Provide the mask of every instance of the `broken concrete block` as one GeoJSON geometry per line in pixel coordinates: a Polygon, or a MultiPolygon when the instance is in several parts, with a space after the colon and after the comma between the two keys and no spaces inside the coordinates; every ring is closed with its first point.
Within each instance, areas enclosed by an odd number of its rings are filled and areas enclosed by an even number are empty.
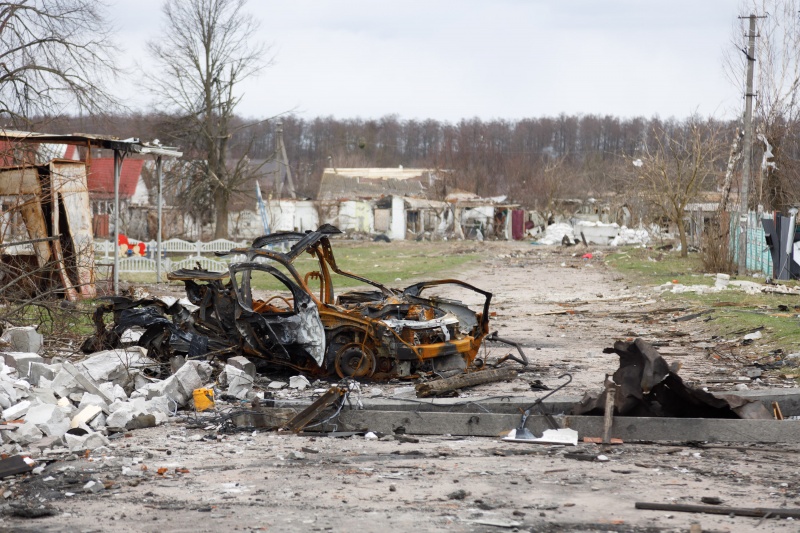
{"type": "Polygon", "coordinates": [[[44,435],[40,429],[35,424],[27,422],[18,426],[15,431],[11,431],[3,432],[8,440],[12,441],[22,446],[26,446],[33,442],[40,440],[44,435]]]}
{"type": "Polygon", "coordinates": [[[84,393],[79,402],[78,409],[82,409],[87,406],[93,405],[94,406],[98,406],[102,411],[107,411],[109,406],[105,400],[101,397],[88,392],[84,393]]]}
{"type": "Polygon", "coordinates": [[[296,389],[302,391],[311,385],[307,378],[301,375],[300,375],[290,377],[289,388],[296,389]]]}
{"type": "Polygon", "coordinates": [[[97,432],[93,432],[86,435],[73,435],[68,432],[65,436],[66,444],[70,451],[94,450],[102,446],[110,446],[110,443],[106,437],[97,432]]]}
{"type": "Polygon", "coordinates": [[[144,405],[144,412],[150,414],[162,414],[168,417],[173,415],[178,406],[167,397],[155,397],[146,401],[144,405]]]}
{"type": "Polygon", "coordinates": [[[29,366],[28,375],[28,380],[32,385],[37,386],[42,378],[51,381],[54,379],[57,374],[62,368],[62,364],[47,364],[43,362],[36,361],[32,361],[29,366]]]}
{"type": "Polygon", "coordinates": [[[74,392],[70,393],[67,397],[68,400],[75,403],[79,403],[85,393],[82,391],[78,391],[80,392],[74,392]]]}
{"type": "Polygon", "coordinates": [[[287,383],[278,381],[273,381],[268,384],[268,388],[278,390],[287,387],[287,383]]]}
{"type": "Polygon", "coordinates": [[[37,449],[41,451],[57,447],[63,446],[64,442],[64,436],[57,436],[48,436],[31,443],[28,447],[32,449],[37,449]]]}
{"type": "Polygon", "coordinates": [[[99,384],[98,388],[107,396],[113,399],[118,399],[127,400],[128,396],[124,388],[117,384],[109,382],[99,384]]]}
{"type": "Polygon", "coordinates": [[[106,397],[106,396],[98,387],[98,385],[90,376],[86,375],[68,361],[64,361],[62,364],[65,371],[71,375],[80,386],[84,390],[100,396],[108,403],[113,402],[113,398],[106,397]]]}
{"type": "Polygon", "coordinates": [[[41,404],[30,407],[25,416],[26,423],[31,423],[37,426],[42,432],[48,436],[59,436],[64,434],[70,427],[70,420],[57,405],[47,404],[41,404]]]}
{"type": "Polygon", "coordinates": [[[133,398],[129,400],[128,404],[131,405],[135,412],[140,413],[146,412],[147,408],[147,400],[141,397],[136,397],[138,398],[133,398]]]}
{"type": "Polygon", "coordinates": [[[2,411],[2,418],[7,421],[15,420],[25,416],[29,409],[32,405],[32,401],[24,400],[2,411]]]}
{"type": "Polygon", "coordinates": [[[68,397],[70,393],[81,391],[83,391],[75,379],[66,369],[62,368],[62,370],[58,372],[52,381],[51,387],[55,394],[62,398],[68,397]]]}
{"type": "Polygon", "coordinates": [[[128,403],[111,413],[106,419],[106,424],[108,427],[125,428],[128,423],[137,415],[137,411],[134,405],[128,403]]]}
{"type": "Polygon", "coordinates": [[[51,404],[56,405],[58,404],[58,400],[51,389],[49,389],[38,387],[33,387],[29,392],[28,397],[32,399],[34,398],[39,400],[42,404],[51,404]]]}
{"type": "Polygon", "coordinates": [[[128,356],[126,350],[110,350],[106,351],[98,352],[88,358],[75,364],[75,366],[80,372],[84,373],[97,382],[115,381],[117,379],[127,379],[127,366],[128,356]]]}
{"type": "Polygon", "coordinates": [[[12,405],[10,397],[4,392],[0,392],[0,409],[4,410],[8,408],[12,405]]]}
{"type": "Polygon", "coordinates": [[[136,374],[134,377],[134,390],[138,390],[154,382],[155,381],[141,374],[136,374]]]}
{"type": "Polygon", "coordinates": [[[150,383],[144,387],[138,389],[131,394],[131,400],[138,398],[143,398],[147,400],[161,396],[167,397],[173,401],[179,406],[184,406],[188,400],[188,396],[183,391],[176,377],[173,375],[161,381],[150,383]]]}
{"type": "Polygon", "coordinates": [[[97,383],[112,382],[126,388],[132,389],[135,371],[155,363],[146,356],[146,350],[140,347],[131,347],[126,349],[109,350],[95,353],[90,357],[76,364],[76,368],[97,383]]]}
{"type": "Polygon", "coordinates": [[[122,400],[116,400],[110,404],[108,408],[109,412],[109,413],[113,413],[118,410],[122,408],[126,408],[124,407],[130,404],[126,401],[122,400]]]}
{"type": "Polygon", "coordinates": [[[45,360],[36,353],[30,352],[12,351],[14,352],[3,352],[3,357],[6,365],[17,370],[18,376],[22,378],[28,378],[30,371],[30,367],[33,362],[41,363],[45,360]]]}
{"type": "Polygon", "coordinates": [[[178,382],[181,389],[187,399],[191,397],[195,389],[200,388],[210,380],[213,369],[209,363],[199,361],[191,360],[185,363],[173,376],[178,382]]]}
{"type": "Polygon", "coordinates": [[[38,353],[42,347],[43,341],[43,336],[32,326],[27,326],[23,327],[11,327],[6,329],[0,337],[0,341],[10,344],[10,351],[19,352],[38,353]]]}
{"type": "Polygon", "coordinates": [[[96,416],[89,424],[92,429],[97,430],[106,426],[106,417],[102,412],[96,416]]]}
{"type": "MultiPolygon", "coordinates": [[[[11,403],[11,404],[16,403],[21,399],[19,396],[18,390],[14,387],[13,383],[5,381],[0,381],[0,393],[5,394],[11,403]]],[[[8,406],[3,407],[7,408],[8,406]]]]}
{"type": "Polygon", "coordinates": [[[243,356],[236,356],[230,358],[226,361],[227,365],[230,365],[244,372],[252,378],[254,378],[256,374],[255,364],[245,357],[243,356]]]}
{"type": "Polygon", "coordinates": [[[93,404],[87,404],[75,415],[72,418],[70,422],[70,427],[75,428],[82,424],[87,424],[93,420],[97,416],[102,413],[102,409],[99,405],[93,404]]]}
{"type": "Polygon", "coordinates": [[[96,493],[105,490],[105,485],[101,482],[94,480],[89,480],[83,487],[83,491],[87,493],[96,493]]]}
{"type": "Polygon", "coordinates": [[[243,370],[239,368],[230,365],[226,365],[223,371],[220,375],[220,383],[227,386],[227,394],[243,400],[251,390],[253,383],[253,378],[243,370]]]}

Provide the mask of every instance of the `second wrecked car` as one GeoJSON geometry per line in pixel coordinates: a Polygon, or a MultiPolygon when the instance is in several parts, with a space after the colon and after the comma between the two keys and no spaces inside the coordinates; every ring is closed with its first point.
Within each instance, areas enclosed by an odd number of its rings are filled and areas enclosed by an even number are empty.
{"type": "MultiPolygon", "coordinates": [[[[185,283],[188,303],[150,299],[137,300],[121,297],[110,298],[110,303],[99,308],[95,316],[96,334],[84,343],[86,352],[120,345],[128,330],[144,331],[135,343],[148,349],[151,355],[164,359],[177,355],[224,358],[240,354],[312,375],[383,379],[412,376],[422,372],[450,373],[483,367],[477,351],[489,333],[489,310],[492,294],[460,280],[448,279],[417,283],[403,289],[392,288],[338,268],[329,237],[342,232],[327,223],[311,233],[283,232],[257,238],[249,248],[234,249],[218,255],[236,255],[245,260],[232,263],[227,272],[220,273],[199,269],[183,269],[170,273],[167,278],[185,283]],[[367,289],[335,293],[335,280],[340,276],[371,286],[367,289]],[[478,311],[448,295],[462,291],[478,311]],[[107,328],[102,315],[114,313],[114,323],[107,328]]],[[[527,365],[524,358],[511,357],[527,365]]]]}

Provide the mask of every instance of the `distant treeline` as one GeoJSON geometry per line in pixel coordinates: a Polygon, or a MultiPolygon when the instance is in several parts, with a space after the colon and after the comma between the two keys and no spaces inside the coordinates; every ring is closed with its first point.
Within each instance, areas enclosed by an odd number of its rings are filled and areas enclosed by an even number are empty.
{"type": "MultiPolygon", "coordinates": [[[[270,159],[275,153],[277,122],[283,122],[284,140],[299,193],[315,197],[323,167],[420,167],[452,170],[442,185],[442,195],[455,187],[485,196],[507,195],[514,201],[543,210],[556,197],[584,197],[612,192],[625,193],[625,181],[620,179],[655,131],[675,131],[686,127],[687,120],[636,117],[624,119],[612,116],[562,114],[558,116],[510,120],[467,119],[454,123],[431,120],[405,120],[392,115],[377,119],[340,119],[329,117],[309,119],[288,115],[267,121],[237,119],[239,128],[230,142],[231,157],[236,158],[247,152],[252,160],[270,159]]],[[[123,116],[71,117],[42,121],[36,126],[40,131],[105,133],[123,137],[159,138],[164,145],[192,146],[181,138],[179,123],[174,117],[154,114],[132,114],[123,116]]],[[[730,130],[729,140],[733,139],[735,124],[710,120],[703,122],[708,127],[730,130]]],[[[184,157],[195,157],[189,149],[184,157]]]]}

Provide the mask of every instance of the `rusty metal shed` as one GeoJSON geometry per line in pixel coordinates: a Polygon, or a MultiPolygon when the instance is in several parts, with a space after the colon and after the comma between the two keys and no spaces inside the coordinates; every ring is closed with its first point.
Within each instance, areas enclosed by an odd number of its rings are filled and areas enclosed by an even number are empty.
{"type": "MultiPolygon", "coordinates": [[[[28,197],[35,201],[23,203],[22,216],[39,266],[53,260],[67,299],[73,300],[80,297],[89,298],[95,296],[93,239],[87,187],[85,163],[80,161],[53,160],[43,165],[24,161],[0,168],[0,195],[28,197]],[[67,266],[64,254],[66,247],[74,254],[74,259],[67,266]]],[[[159,187],[159,212],[161,207],[162,157],[179,157],[183,154],[174,148],[162,146],[156,141],[151,143],[141,141],[137,138],[121,139],[111,136],[78,133],[70,134],[50,134],[0,129],[0,141],[13,146],[31,144],[63,144],[112,150],[114,154],[114,243],[119,240],[119,180],[122,161],[128,154],[146,154],[155,156],[159,187]]],[[[113,291],[119,293],[118,254],[114,254],[113,291]]],[[[160,257],[160,227],[157,251],[160,257]]]]}

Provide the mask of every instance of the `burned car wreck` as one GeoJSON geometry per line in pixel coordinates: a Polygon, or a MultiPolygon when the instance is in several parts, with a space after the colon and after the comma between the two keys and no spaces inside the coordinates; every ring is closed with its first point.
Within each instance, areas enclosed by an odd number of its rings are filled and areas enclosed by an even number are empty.
{"type": "MultiPolygon", "coordinates": [[[[167,279],[184,281],[187,298],[180,301],[113,297],[97,309],[94,319],[97,332],[84,343],[84,352],[115,348],[135,339],[137,345],[147,348],[150,356],[166,361],[175,356],[224,360],[233,355],[245,355],[270,366],[287,367],[309,375],[385,379],[415,376],[425,371],[445,375],[482,368],[485,364],[478,356],[479,347],[489,334],[489,310],[492,294],[459,280],[449,279],[417,283],[403,289],[391,288],[338,268],[329,237],[342,232],[327,223],[314,232],[280,232],[255,239],[251,247],[234,249],[217,255],[232,255],[245,260],[231,263],[228,272],[221,273],[198,269],[182,269],[170,273],[167,279]],[[353,290],[336,294],[334,280],[371,286],[368,290],[353,290]],[[461,290],[479,310],[474,311],[464,303],[449,296],[461,290]],[[106,327],[104,315],[113,312],[113,323],[106,327]]],[[[518,346],[519,355],[505,356],[526,365],[528,360],[518,346]]]]}

